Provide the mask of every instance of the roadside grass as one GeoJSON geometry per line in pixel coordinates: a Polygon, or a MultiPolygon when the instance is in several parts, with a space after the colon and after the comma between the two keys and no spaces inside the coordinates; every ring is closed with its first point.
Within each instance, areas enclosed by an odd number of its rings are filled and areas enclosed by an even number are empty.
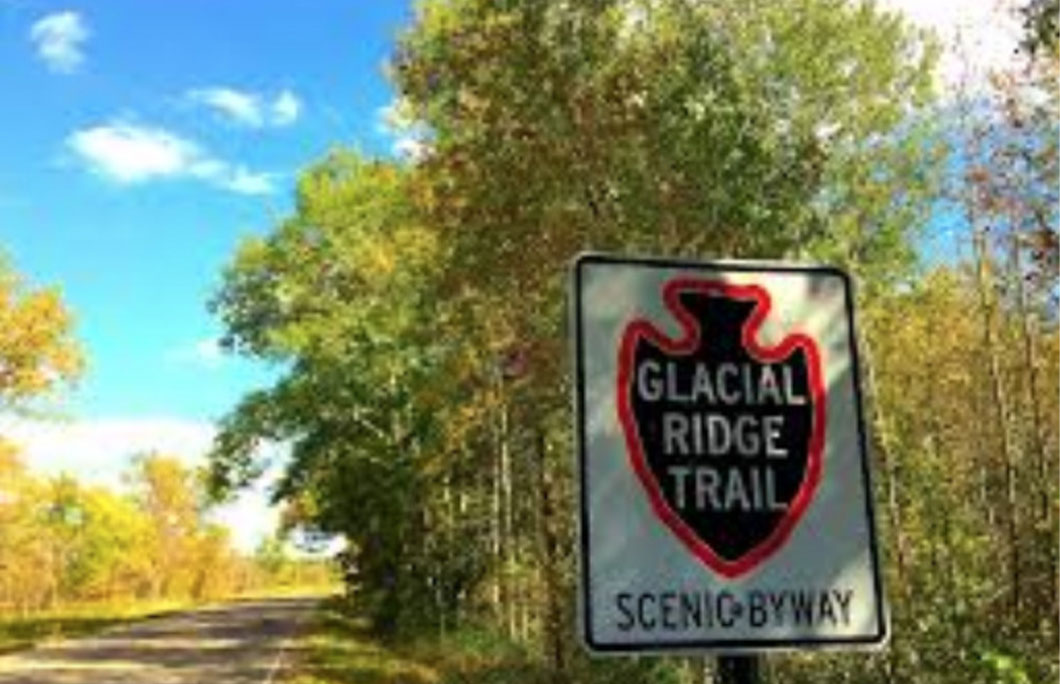
{"type": "Polygon", "coordinates": [[[44,641],[89,636],[111,627],[181,611],[218,605],[233,601],[278,598],[324,598],[335,594],[336,589],[334,585],[285,586],[246,592],[224,598],[194,601],[189,600],[128,601],[95,602],[69,605],[50,610],[20,615],[0,615],[0,654],[26,649],[44,641]]]}
{"type": "Polygon", "coordinates": [[[383,645],[369,634],[367,624],[363,619],[342,614],[337,599],[331,599],[322,604],[301,636],[294,676],[289,680],[291,684],[424,684],[434,684],[442,682],[440,669],[398,653],[393,649],[383,645]]]}
{"type": "MultiPolygon", "coordinates": [[[[554,673],[539,659],[500,637],[481,630],[463,630],[441,639],[424,638],[396,644],[382,642],[372,634],[365,619],[344,613],[340,600],[332,599],[321,603],[295,649],[294,673],[284,681],[290,684],[550,684],[557,681],[554,673]]],[[[666,684],[681,681],[672,666],[647,660],[591,659],[579,656],[572,665],[567,681],[585,683],[627,684],[651,681],[666,684]]]]}

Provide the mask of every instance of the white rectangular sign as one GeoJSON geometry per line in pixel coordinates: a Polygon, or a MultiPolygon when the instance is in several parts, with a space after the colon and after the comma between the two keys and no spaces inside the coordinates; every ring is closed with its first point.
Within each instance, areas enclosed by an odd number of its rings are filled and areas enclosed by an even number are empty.
{"type": "Polygon", "coordinates": [[[707,649],[733,651],[810,646],[863,646],[883,643],[887,631],[875,538],[848,276],[835,268],[746,262],[707,263],[589,255],[580,256],[573,268],[577,432],[579,441],[582,631],[587,647],[596,652],[686,651],[707,649]]]}

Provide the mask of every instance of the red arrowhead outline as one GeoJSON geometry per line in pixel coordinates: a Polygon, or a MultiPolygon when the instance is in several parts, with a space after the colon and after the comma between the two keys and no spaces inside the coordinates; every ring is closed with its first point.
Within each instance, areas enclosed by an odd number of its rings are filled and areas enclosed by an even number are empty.
{"type": "Polygon", "coordinates": [[[663,289],[664,303],[683,328],[684,337],[671,339],[642,317],[628,323],[623,335],[620,348],[617,390],[619,419],[622,425],[631,464],[646,492],[655,515],[672,530],[681,542],[708,567],[730,579],[740,576],[755,568],[782,547],[812,500],[821,476],[824,440],[826,395],[818,346],[814,340],[802,333],[790,334],[776,347],[763,347],[756,341],[756,333],[772,307],[769,293],[759,285],[736,285],[719,281],[681,277],[666,282],[663,289]],[[632,366],[637,342],[643,337],[672,355],[689,355],[698,348],[700,332],[699,322],[680,304],[679,295],[683,292],[698,292],[740,300],[752,300],[757,304],[741,330],[741,343],[754,359],[761,362],[781,361],[799,347],[807,354],[811,393],[814,404],[806,472],[788,510],[768,537],[735,560],[727,560],[716,553],[672,508],[663,496],[658,482],[648,466],[630,404],[632,366]]]}

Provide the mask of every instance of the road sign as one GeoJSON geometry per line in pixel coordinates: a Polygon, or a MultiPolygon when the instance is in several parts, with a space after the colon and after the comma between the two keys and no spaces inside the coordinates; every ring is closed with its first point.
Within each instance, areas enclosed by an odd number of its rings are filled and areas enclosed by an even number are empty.
{"type": "Polygon", "coordinates": [[[575,333],[576,403],[580,482],[582,635],[589,649],[600,652],[686,651],[690,650],[749,651],[807,646],[865,646],[883,643],[887,630],[878,563],[862,415],[849,277],[835,268],[752,262],[693,262],[591,255],[580,256],[573,269],[572,313],[575,333]]]}

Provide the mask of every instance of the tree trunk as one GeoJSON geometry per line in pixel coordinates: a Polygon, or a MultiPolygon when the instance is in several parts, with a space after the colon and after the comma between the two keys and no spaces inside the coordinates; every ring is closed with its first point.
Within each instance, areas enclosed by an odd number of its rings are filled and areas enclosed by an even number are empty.
{"type": "Polygon", "coordinates": [[[886,484],[888,519],[894,535],[898,585],[903,594],[908,593],[907,580],[907,546],[902,524],[902,515],[899,498],[899,470],[892,431],[881,404],[873,355],[868,341],[862,336],[860,343],[865,374],[866,389],[872,408],[871,414],[878,450],[883,461],[886,484]]]}
{"type": "Polygon", "coordinates": [[[543,431],[538,427],[535,437],[538,459],[538,490],[541,519],[541,531],[542,569],[545,585],[546,618],[545,623],[545,639],[547,655],[557,681],[565,681],[567,674],[566,655],[564,645],[566,636],[563,632],[559,559],[559,541],[554,519],[557,513],[552,490],[553,482],[548,473],[547,460],[547,440],[543,431]]]}
{"type": "Polygon", "coordinates": [[[1008,540],[1008,559],[1010,582],[1011,609],[1013,616],[1018,615],[1020,603],[1020,580],[1021,576],[1015,467],[1009,421],[1010,412],[1007,393],[1004,387],[1000,357],[998,352],[995,333],[994,299],[989,274],[989,261],[985,233],[973,227],[974,232],[973,239],[976,262],[977,285],[983,319],[983,344],[988,357],[988,367],[995,419],[998,425],[1000,446],[1003,462],[1004,482],[1006,502],[1006,525],[1008,540]]]}
{"type": "MultiPolygon", "coordinates": [[[[1034,456],[1035,486],[1037,497],[1034,530],[1055,530],[1050,502],[1050,484],[1049,455],[1045,446],[1044,423],[1041,413],[1040,379],[1038,372],[1037,328],[1036,319],[1029,308],[1023,270],[1020,246],[1017,234],[1012,237],[1011,255],[1022,344],[1022,358],[1031,419],[1030,440],[1034,456]]],[[[1048,591],[1048,601],[1031,601],[1034,608],[1035,624],[1056,612],[1056,592],[1048,591]]],[[[1046,577],[1057,577],[1057,550],[1055,544],[1048,540],[1045,553],[1046,577]]]]}
{"type": "Polygon", "coordinates": [[[492,458],[491,468],[492,472],[491,483],[490,547],[491,561],[493,572],[490,585],[490,597],[491,611],[495,620],[499,624],[502,619],[502,588],[500,575],[503,571],[501,549],[502,519],[502,489],[501,484],[502,472],[501,441],[499,427],[494,423],[492,458]]]}
{"type": "Polygon", "coordinates": [[[501,548],[503,555],[503,565],[502,576],[506,634],[509,639],[514,639],[516,635],[516,601],[514,585],[514,573],[516,561],[513,532],[512,472],[510,442],[509,415],[506,397],[502,393],[500,409],[500,462],[502,519],[501,548]]]}
{"type": "MultiPolygon", "coordinates": [[[[865,374],[865,384],[871,408],[871,418],[877,451],[883,461],[887,495],[886,506],[888,521],[893,534],[897,575],[896,580],[901,597],[900,605],[906,607],[913,606],[908,578],[906,539],[902,524],[902,514],[898,492],[899,486],[899,471],[893,433],[882,406],[880,398],[872,349],[865,336],[861,335],[858,341],[865,374]]],[[[888,652],[886,663],[889,678],[896,681],[902,678],[900,642],[894,638],[894,645],[888,652]]]]}

